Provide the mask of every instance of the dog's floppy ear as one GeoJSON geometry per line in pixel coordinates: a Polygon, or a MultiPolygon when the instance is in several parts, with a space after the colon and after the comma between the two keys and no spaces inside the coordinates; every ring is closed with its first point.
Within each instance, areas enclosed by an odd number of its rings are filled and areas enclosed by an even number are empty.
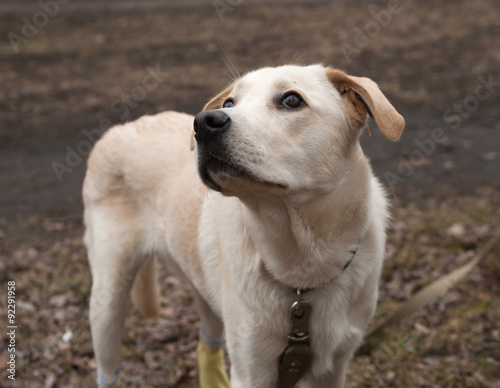
{"type": "Polygon", "coordinates": [[[349,100],[350,106],[347,112],[348,116],[355,122],[364,125],[367,113],[374,119],[382,133],[386,138],[392,141],[398,140],[402,133],[405,123],[404,119],[395,109],[381,91],[375,82],[368,78],[350,76],[339,70],[328,68],[326,74],[329,81],[336,87],[339,92],[349,100]]]}
{"type": "Polygon", "coordinates": [[[230,85],[230,86],[225,89],[225,90],[221,92],[215,97],[208,102],[203,109],[203,111],[215,109],[220,109],[225,101],[231,93],[233,91],[234,85],[230,85]]]}
{"type": "Polygon", "coordinates": [[[193,151],[195,147],[195,133],[193,129],[191,136],[190,145],[190,150],[193,151]]]}
{"type": "MultiPolygon", "coordinates": [[[[227,98],[231,93],[235,85],[231,85],[212,99],[204,106],[203,111],[221,108],[223,104],[227,98]]],[[[194,137],[195,133],[193,130],[191,137],[190,150],[193,151],[195,147],[195,139],[194,137]]]]}

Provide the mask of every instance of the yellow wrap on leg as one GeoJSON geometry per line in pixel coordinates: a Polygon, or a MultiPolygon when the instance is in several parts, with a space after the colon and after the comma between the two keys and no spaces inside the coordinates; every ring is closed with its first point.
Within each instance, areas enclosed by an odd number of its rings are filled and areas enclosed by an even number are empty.
{"type": "Polygon", "coordinates": [[[225,371],[223,349],[212,349],[205,344],[200,339],[197,349],[197,358],[200,388],[229,388],[230,386],[228,378],[225,371]]]}

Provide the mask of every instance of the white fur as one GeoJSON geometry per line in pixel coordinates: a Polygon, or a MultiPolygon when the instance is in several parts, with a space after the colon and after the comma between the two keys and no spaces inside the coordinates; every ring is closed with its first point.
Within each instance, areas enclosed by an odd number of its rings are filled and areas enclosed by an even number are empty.
{"type": "Polygon", "coordinates": [[[164,260],[193,286],[204,329],[211,337],[221,337],[224,327],[231,361],[231,387],[271,388],[275,385],[279,355],[285,348],[290,327],[289,310],[296,296],[289,286],[305,288],[318,287],[304,296],[313,304],[310,328],[314,364],[301,383],[302,388],[342,387],[347,366],[374,312],[377,298],[377,286],[384,255],[387,204],[383,190],[375,178],[357,140],[361,128],[354,128],[345,108],[344,96],[328,81],[323,66],[266,68],[248,74],[236,82],[231,93],[236,106],[224,109],[233,122],[227,146],[232,158],[262,180],[287,185],[285,189],[221,173],[211,173],[211,178],[222,186],[222,193],[207,190],[196,174],[196,158],[189,149],[193,117],[173,112],[166,112],[113,128],[99,141],[91,155],[83,192],[85,207],[86,239],[93,278],[90,318],[98,368],[106,379],[112,379],[119,363],[119,349],[130,289],[144,258],[153,255],[164,260]],[[292,89],[303,96],[309,106],[296,111],[279,110],[272,104],[276,97],[292,89]],[[346,271],[342,272],[351,248],[359,245],[356,256],[346,271]]]}

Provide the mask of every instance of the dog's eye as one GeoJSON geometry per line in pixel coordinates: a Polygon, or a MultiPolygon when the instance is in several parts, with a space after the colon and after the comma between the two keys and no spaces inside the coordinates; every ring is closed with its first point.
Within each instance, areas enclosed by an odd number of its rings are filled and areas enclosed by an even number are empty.
{"type": "Polygon", "coordinates": [[[234,103],[233,99],[229,99],[225,101],[222,106],[224,108],[229,108],[234,107],[234,103]]]}
{"type": "Polygon", "coordinates": [[[285,107],[290,109],[294,109],[298,108],[304,104],[304,102],[301,96],[295,93],[288,93],[283,97],[281,101],[281,105],[285,107]]]}

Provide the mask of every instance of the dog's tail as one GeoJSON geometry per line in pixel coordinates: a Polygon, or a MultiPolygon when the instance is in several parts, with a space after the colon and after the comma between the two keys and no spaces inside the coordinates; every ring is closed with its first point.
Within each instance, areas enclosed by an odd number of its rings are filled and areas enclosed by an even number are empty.
{"type": "Polygon", "coordinates": [[[157,275],[157,262],[155,257],[151,256],[144,259],[140,266],[137,274],[135,278],[131,292],[131,296],[132,302],[139,312],[145,316],[153,319],[158,320],[159,316],[160,299],[157,275]]]}

